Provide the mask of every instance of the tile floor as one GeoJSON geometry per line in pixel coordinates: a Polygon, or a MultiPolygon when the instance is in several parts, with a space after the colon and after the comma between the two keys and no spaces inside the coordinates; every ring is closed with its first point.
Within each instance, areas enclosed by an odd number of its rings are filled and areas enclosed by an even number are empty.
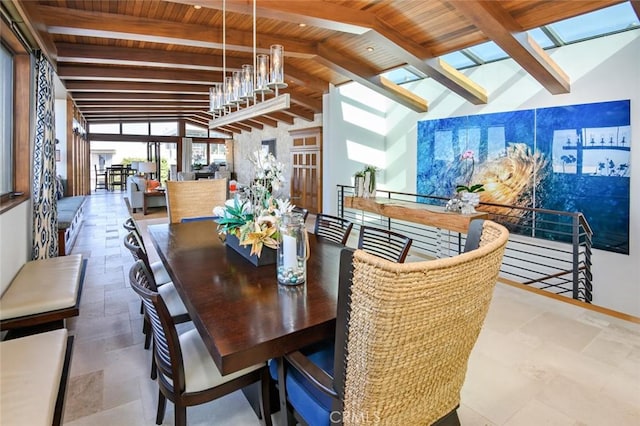
{"type": "MultiPolygon", "coordinates": [[[[640,425],[640,326],[498,283],[485,325],[470,360],[459,413],[462,425],[640,425]]],[[[80,316],[68,321],[68,327],[76,337],[65,415],[66,425],[154,425],[158,386],[149,379],[150,352],[143,349],[142,321],[137,297],[128,286],[126,277],[133,260],[121,243],[125,233],[121,223],[129,216],[121,192],[96,194],[89,197],[84,225],[72,251],[88,257],[88,269],[81,304],[80,316]]],[[[258,421],[241,393],[235,393],[211,403],[188,409],[189,425],[258,425],[258,421]]],[[[173,409],[169,402],[164,424],[173,424],[173,409]]],[[[275,424],[281,424],[278,414],[273,416],[275,424]]]]}

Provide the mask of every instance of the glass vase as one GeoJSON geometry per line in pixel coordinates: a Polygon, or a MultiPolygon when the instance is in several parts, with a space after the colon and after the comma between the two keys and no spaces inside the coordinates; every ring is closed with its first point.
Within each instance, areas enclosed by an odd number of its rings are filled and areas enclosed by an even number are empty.
{"type": "Polygon", "coordinates": [[[279,225],[279,243],[277,251],[277,275],[278,283],[284,285],[298,285],[306,282],[307,267],[306,263],[308,256],[308,238],[302,214],[289,213],[282,216],[279,225]]]}

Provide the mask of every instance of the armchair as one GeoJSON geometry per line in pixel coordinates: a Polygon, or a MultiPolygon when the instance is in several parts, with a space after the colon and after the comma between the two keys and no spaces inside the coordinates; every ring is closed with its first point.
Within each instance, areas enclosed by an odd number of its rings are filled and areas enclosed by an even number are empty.
{"type": "MultiPolygon", "coordinates": [[[[147,182],[145,178],[140,176],[129,176],[126,181],[127,195],[132,210],[135,214],[136,209],[142,209],[144,205],[144,193],[147,186],[147,182]]],[[[167,205],[165,197],[150,197],[147,201],[147,207],[159,207],[167,205]]]]}
{"type": "Polygon", "coordinates": [[[278,360],[278,385],[287,423],[291,423],[289,406],[301,422],[311,425],[338,423],[359,424],[368,422],[380,424],[423,424],[460,425],[456,411],[460,403],[460,392],[465,378],[468,360],[485,318],[499,271],[508,237],[507,228],[490,221],[484,221],[477,248],[450,258],[401,264],[379,258],[361,250],[344,249],[341,255],[335,347],[321,351],[305,350],[292,353],[278,360]]]}

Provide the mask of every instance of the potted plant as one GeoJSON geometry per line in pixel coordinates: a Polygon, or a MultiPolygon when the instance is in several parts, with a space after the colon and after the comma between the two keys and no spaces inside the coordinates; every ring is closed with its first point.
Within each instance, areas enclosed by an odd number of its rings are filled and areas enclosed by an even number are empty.
{"type": "Polygon", "coordinates": [[[354,195],[357,197],[362,197],[364,194],[364,180],[365,176],[363,171],[357,171],[354,176],[354,195]]]}
{"type": "Polygon", "coordinates": [[[376,178],[377,168],[371,165],[366,165],[363,171],[364,177],[364,197],[368,198],[371,196],[375,196],[376,190],[376,178]]]}

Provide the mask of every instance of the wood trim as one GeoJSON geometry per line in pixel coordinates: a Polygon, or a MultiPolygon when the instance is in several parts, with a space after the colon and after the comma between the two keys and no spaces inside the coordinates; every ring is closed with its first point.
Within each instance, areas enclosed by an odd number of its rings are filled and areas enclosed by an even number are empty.
{"type": "Polygon", "coordinates": [[[604,307],[584,302],[556,294],[524,284],[513,281],[503,277],[499,277],[497,282],[507,285],[560,301],[592,311],[596,312],[630,322],[640,324],[640,317],[627,314],[604,307]]]}
{"type": "Polygon", "coordinates": [[[25,52],[14,56],[14,119],[13,123],[14,127],[14,187],[16,192],[22,192],[27,195],[31,195],[31,169],[32,171],[30,150],[31,142],[31,134],[30,129],[31,117],[30,112],[33,95],[31,73],[31,57],[25,52]]]}
{"type": "Polygon", "coordinates": [[[386,217],[413,222],[425,225],[449,230],[462,233],[467,233],[470,222],[475,219],[483,219],[487,218],[487,214],[482,212],[462,215],[458,213],[450,212],[445,211],[443,207],[433,206],[414,202],[384,198],[345,197],[344,202],[344,206],[348,208],[363,210],[382,215],[386,217]]]}

